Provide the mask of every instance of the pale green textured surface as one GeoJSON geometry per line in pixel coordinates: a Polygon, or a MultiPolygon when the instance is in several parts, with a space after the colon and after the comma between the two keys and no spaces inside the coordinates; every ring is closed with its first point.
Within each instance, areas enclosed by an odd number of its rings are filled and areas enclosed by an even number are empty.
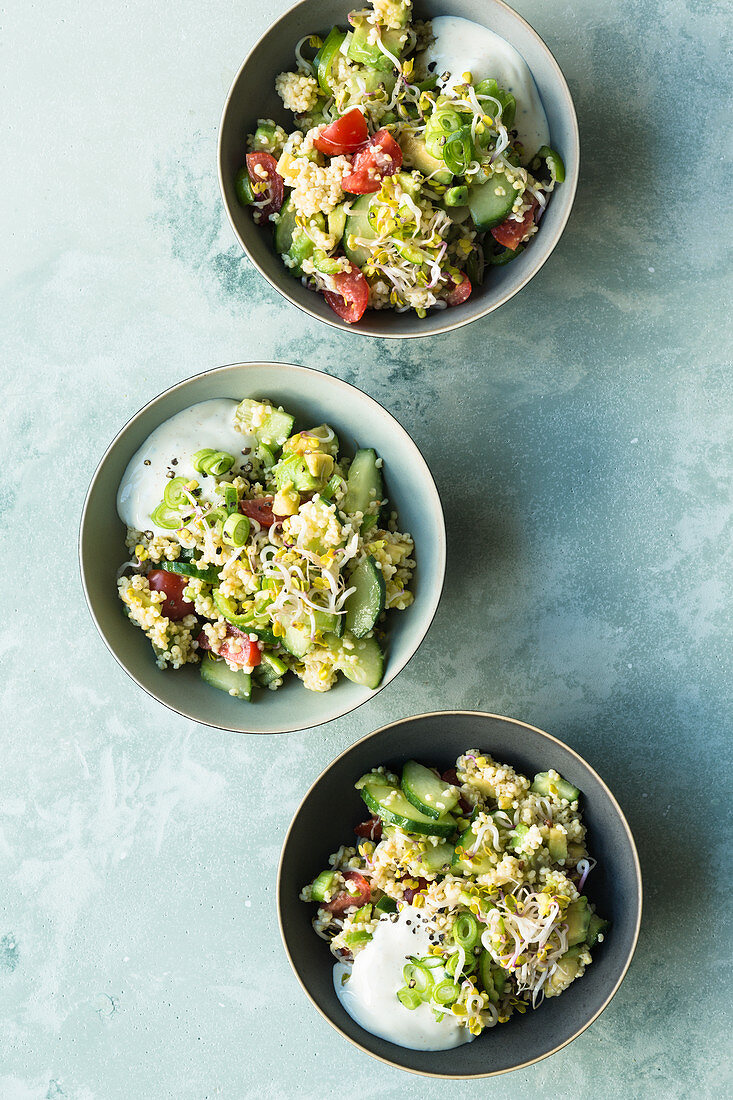
{"type": "Polygon", "coordinates": [[[215,134],[226,89],[246,50],[285,3],[218,4],[210,0],[106,5],[11,2],[0,15],[3,304],[0,325],[3,408],[12,443],[2,495],[3,588],[0,813],[0,1100],[97,1100],[348,1096],[389,1097],[708,1097],[729,1090],[725,911],[729,661],[731,398],[726,270],[728,99],[724,3],[640,0],[518,4],[556,53],[576,98],[584,149],[576,211],[556,253],[529,287],[499,312],[451,337],[400,345],[341,335],[286,307],[242,258],[222,215],[215,175],[215,134]],[[311,733],[257,740],[217,733],[176,718],[137,691],[99,641],[83,604],[75,565],[77,517],[94,464],[118,427],[152,395],[190,373],[225,362],[257,357],[301,361],[355,381],[395,412],[422,447],[444,493],[450,537],[449,578],[438,618],[418,656],[396,682],[353,716],[311,733]],[[489,709],[538,723],[582,752],[615,790],[637,835],[646,879],[646,913],[636,960],[615,1001],[590,1030],[557,1057],[509,1077],[470,1085],[419,1081],[372,1062],[342,1041],[307,1004],[281,952],[274,911],[274,876],[281,838],[302,792],[330,758],[360,735],[394,717],[446,705],[489,709]]]}

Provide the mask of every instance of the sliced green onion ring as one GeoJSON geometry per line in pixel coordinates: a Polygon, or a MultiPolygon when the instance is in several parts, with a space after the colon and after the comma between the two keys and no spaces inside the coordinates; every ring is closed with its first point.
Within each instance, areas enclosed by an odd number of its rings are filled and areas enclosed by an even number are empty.
{"type": "Polygon", "coordinates": [[[249,535],[250,527],[250,522],[248,517],[238,513],[232,513],[224,520],[222,535],[223,540],[226,544],[236,548],[244,546],[249,535]]]}
{"type": "Polygon", "coordinates": [[[165,504],[172,508],[179,508],[190,502],[189,498],[184,489],[187,483],[187,479],[183,477],[176,477],[167,482],[164,490],[163,499],[165,504]]]}
{"type": "Polygon", "coordinates": [[[461,129],[451,134],[447,139],[442,151],[443,158],[448,169],[455,175],[459,175],[465,172],[475,157],[475,150],[471,136],[470,127],[461,127],[461,129]]]}
{"type": "Polygon", "coordinates": [[[462,912],[456,920],[452,932],[453,938],[456,943],[465,950],[473,948],[479,941],[481,934],[481,929],[475,916],[469,912],[462,912]]]}
{"type": "Polygon", "coordinates": [[[179,513],[164,502],[161,502],[153,511],[150,516],[155,526],[165,529],[173,530],[178,528],[181,524],[181,517],[179,513]]]}
{"type": "Polygon", "coordinates": [[[227,452],[214,450],[210,448],[198,450],[192,457],[192,462],[197,472],[214,476],[220,476],[230,471],[235,462],[235,457],[227,452]]]}
{"type": "Polygon", "coordinates": [[[397,991],[397,997],[406,1009],[413,1010],[417,1009],[422,1002],[422,998],[417,994],[415,990],[406,986],[397,991]]]}
{"type": "Polygon", "coordinates": [[[445,979],[438,984],[433,991],[432,997],[438,1004],[445,1005],[451,1004],[455,1002],[460,994],[460,989],[457,983],[450,979],[445,979]]]}
{"type": "Polygon", "coordinates": [[[228,512],[238,511],[239,495],[237,489],[230,485],[226,485],[224,493],[224,505],[228,512]]]}
{"type": "Polygon", "coordinates": [[[224,507],[220,506],[203,515],[203,519],[207,526],[214,527],[219,523],[224,523],[228,517],[228,513],[224,507]]]}
{"type": "Polygon", "coordinates": [[[426,999],[434,983],[430,970],[417,960],[407,964],[403,968],[403,977],[407,986],[418,994],[422,999],[426,999]]]}

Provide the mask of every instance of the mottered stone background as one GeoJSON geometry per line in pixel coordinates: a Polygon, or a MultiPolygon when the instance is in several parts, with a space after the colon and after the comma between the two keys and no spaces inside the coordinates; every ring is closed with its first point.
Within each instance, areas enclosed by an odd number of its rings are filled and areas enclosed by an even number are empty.
{"type": "Polygon", "coordinates": [[[729,686],[731,399],[725,241],[729,85],[723,3],[718,0],[519,0],[517,6],[553,48],[575,95],[582,135],[582,174],[575,212],[553,257],[524,291],[497,313],[452,335],[404,343],[371,341],[324,327],[286,305],[244,259],[223,216],[215,174],[216,127],[229,82],[251,44],[285,6],[284,0],[90,3],[9,0],[0,13],[2,296],[0,327],[3,432],[0,783],[0,1100],[127,1100],[367,1097],[713,1097],[731,1087],[722,1053],[730,1032],[724,986],[729,745],[725,701],[729,686]],[[216,732],[176,717],[137,690],[103,647],[83,604],[75,556],[79,511],[95,464],[119,427],[155,393],[188,375],[221,363],[258,358],[303,362],[355,382],[393,411],[424,450],[444,497],[449,535],[449,578],[438,616],[416,659],[372,704],[326,727],[289,736],[250,738],[216,732]],[[446,705],[490,709],[540,725],[582,752],[614,789],[637,835],[645,876],[646,914],[635,961],[616,999],[592,1028],[559,1055],[514,1075],[472,1084],[419,1080],[372,1061],[341,1040],[306,1002],[281,951],[273,900],[280,841],[303,791],[331,758],[359,736],[393,718],[446,705]]]}

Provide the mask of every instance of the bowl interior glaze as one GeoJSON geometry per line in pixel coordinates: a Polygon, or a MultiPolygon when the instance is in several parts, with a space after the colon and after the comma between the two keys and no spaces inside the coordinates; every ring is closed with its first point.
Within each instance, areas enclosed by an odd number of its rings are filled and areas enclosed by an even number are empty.
{"type": "Polygon", "coordinates": [[[595,1019],[615,993],[631,961],[638,936],[642,902],[640,869],[633,838],[618,804],[599,776],[569,747],[540,730],[509,718],[474,712],[444,712],[408,718],[373,733],[345,750],[316,780],[297,811],[284,844],[279,871],[278,902],[281,933],[290,962],[304,990],[321,1013],[345,1037],[376,1058],[412,1072],[451,1078],[495,1075],[547,1057],[571,1041],[595,1019]],[[332,982],[332,957],[326,943],[315,935],[311,926],[313,907],[298,900],[299,890],[327,865],[328,856],[342,844],[350,844],[352,827],[369,815],[353,783],[366,771],[383,764],[398,769],[410,757],[445,769],[454,764],[458,754],[475,747],[527,775],[553,768],[580,788],[590,854],[599,861],[583,891],[612,924],[603,944],[596,948],[586,974],[559,997],[544,1002],[536,1012],[513,1016],[508,1023],[487,1031],[471,1044],[438,1053],[407,1050],[365,1032],[348,1016],[336,997],[332,982]]]}
{"type": "Polygon", "coordinates": [[[168,707],[196,721],[228,730],[255,733],[277,733],[312,727],[347,713],[372,697],[375,693],[341,678],[329,693],[308,692],[293,676],[277,692],[259,691],[250,705],[202,683],[197,666],[162,671],[157,668],[148,638],[124,617],[115,582],[116,572],[125,559],[125,529],[116,512],[116,492],[128,461],[154,428],[172,415],[196,403],[213,398],[267,397],[295,414],[297,427],[315,426],[327,420],[338,433],[343,453],[352,454],[358,445],[372,446],[384,460],[385,485],[400,518],[401,530],[412,533],[419,558],[414,580],[415,602],[407,611],[393,613],[388,620],[387,657],[383,687],[397,675],[419,646],[435,614],[445,576],[445,527],[439,496],[428,467],[410,436],[384,408],[357,388],[327,374],[299,366],[274,363],[248,363],[218,368],[179,383],[150,402],[120,431],[101,461],[87,495],[80,531],[80,563],[85,593],[93,618],[110,651],[139,686],[168,707]]]}
{"type": "Polygon", "coordinates": [[[234,80],[222,116],[219,141],[219,176],[223,199],[232,227],[248,256],[268,282],[294,305],[330,325],[369,336],[403,338],[433,335],[454,329],[489,313],[518,292],[542,266],[557,244],[570,214],[576,190],[579,166],[579,134],[572,98],[560,68],[544,42],[520,16],[500,0],[415,0],[415,16],[423,20],[440,15],[462,16],[488,26],[518,49],[532,72],[546,110],[553,146],[562,154],[566,167],[566,181],[554,192],[539,232],[525,251],[510,264],[489,271],[483,284],[463,306],[430,313],[422,320],[413,313],[368,310],[359,324],[348,325],[329,308],[322,296],[308,290],[288,273],[272,245],[271,234],[254,224],[251,213],[237,202],[234,187],[235,176],[244,163],[247,136],[259,117],[272,118],[291,130],[292,120],[274,89],[274,78],[279,72],[293,69],[295,42],[308,33],[326,34],[333,24],[344,25],[351,6],[347,0],[302,0],[278,19],[255,45],[234,80]]]}

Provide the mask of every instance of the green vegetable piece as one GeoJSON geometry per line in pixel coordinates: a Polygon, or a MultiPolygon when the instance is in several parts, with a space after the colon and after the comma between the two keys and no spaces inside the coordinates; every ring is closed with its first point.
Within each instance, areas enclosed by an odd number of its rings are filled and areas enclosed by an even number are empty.
{"type": "Polygon", "coordinates": [[[448,188],[443,197],[444,204],[450,207],[458,207],[466,205],[468,198],[468,187],[464,185],[448,188]]]}
{"type": "Polygon", "coordinates": [[[336,90],[331,81],[331,70],[334,59],[345,39],[346,34],[334,25],[326,38],[323,45],[316,55],[313,62],[319,84],[323,92],[328,96],[332,95],[336,90]]]}
{"type": "Polygon", "coordinates": [[[223,525],[222,538],[227,545],[237,548],[244,546],[246,544],[250,529],[250,522],[247,516],[237,513],[233,513],[228,516],[223,525]]]}
{"type": "MultiPolygon", "coordinates": [[[[496,79],[490,78],[480,81],[475,87],[476,96],[490,96],[500,104],[501,108],[500,120],[507,130],[511,129],[515,118],[516,110],[516,99],[509,91],[499,88],[496,79]]],[[[491,116],[496,111],[491,109],[491,105],[484,103],[483,105],[487,114],[491,116]]]]}
{"type": "Polygon", "coordinates": [[[444,151],[448,135],[459,132],[462,128],[462,120],[459,114],[450,107],[443,106],[435,108],[427,121],[424,139],[426,150],[431,156],[441,160],[445,160],[444,151]]]}
{"type": "Polygon", "coordinates": [[[460,989],[457,983],[451,979],[445,979],[435,986],[431,997],[440,1005],[447,1005],[455,1003],[460,994],[460,989]]]}
{"type": "Polygon", "coordinates": [[[224,660],[214,658],[210,653],[206,653],[201,661],[200,672],[202,680],[209,685],[223,691],[234,697],[248,701],[251,699],[251,676],[242,669],[232,670],[224,660]]]}
{"type": "Polygon", "coordinates": [[[172,508],[164,502],[161,502],[153,511],[150,516],[155,526],[165,529],[171,530],[176,529],[181,525],[181,517],[178,511],[172,508]]]}
{"type": "Polygon", "coordinates": [[[247,168],[243,166],[237,174],[235,181],[235,190],[237,198],[241,205],[246,206],[251,204],[255,201],[255,197],[250,177],[247,168]]]}
{"type": "Polygon", "coordinates": [[[329,892],[334,882],[335,874],[334,870],[327,870],[320,873],[313,882],[311,890],[311,895],[314,901],[324,901],[327,893],[329,892]]]}
{"type": "Polygon", "coordinates": [[[397,905],[394,899],[385,894],[374,904],[374,914],[393,913],[397,912],[397,905]]]}
{"type": "Polygon", "coordinates": [[[414,989],[410,989],[409,986],[403,986],[397,993],[398,998],[405,1008],[412,1010],[417,1009],[422,1002],[422,998],[414,989]]]}
{"type": "Polygon", "coordinates": [[[461,913],[457,918],[453,927],[452,933],[455,943],[466,950],[470,950],[479,942],[481,935],[481,929],[475,916],[470,912],[466,911],[461,913]]]}
{"type": "Polygon", "coordinates": [[[176,574],[199,580],[209,584],[217,584],[219,580],[219,570],[212,566],[200,568],[193,563],[178,560],[165,563],[165,569],[176,574]]]}
{"type": "Polygon", "coordinates": [[[565,179],[565,168],[563,160],[556,151],[545,145],[540,148],[535,156],[530,163],[530,171],[534,174],[541,170],[544,161],[551,178],[553,182],[562,183],[565,179]]]}
{"type": "Polygon", "coordinates": [[[551,780],[548,771],[536,774],[529,790],[544,797],[552,796],[560,799],[564,799],[572,803],[580,798],[580,790],[561,777],[551,780]]]}

